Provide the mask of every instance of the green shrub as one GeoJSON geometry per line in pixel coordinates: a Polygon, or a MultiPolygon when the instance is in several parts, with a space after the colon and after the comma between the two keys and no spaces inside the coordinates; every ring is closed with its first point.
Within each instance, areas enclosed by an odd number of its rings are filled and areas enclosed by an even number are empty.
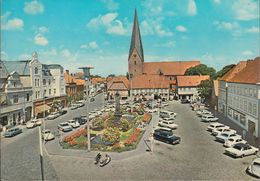
{"type": "Polygon", "coordinates": [[[131,124],[129,123],[130,122],[125,119],[122,119],[120,123],[120,130],[122,130],[124,132],[128,131],[131,127],[131,124]]]}
{"type": "Polygon", "coordinates": [[[102,141],[107,141],[112,143],[112,144],[116,143],[120,141],[120,134],[119,129],[115,127],[115,128],[110,127],[108,128],[104,131],[102,138],[102,141]]]}
{"type": "Polygon", "coordinates": [[[92,129],[95,130],[100,130],[104,129],[105,123],[104,125],[104,120],[100,119],[95,119],[92,124],[92,129]]]}

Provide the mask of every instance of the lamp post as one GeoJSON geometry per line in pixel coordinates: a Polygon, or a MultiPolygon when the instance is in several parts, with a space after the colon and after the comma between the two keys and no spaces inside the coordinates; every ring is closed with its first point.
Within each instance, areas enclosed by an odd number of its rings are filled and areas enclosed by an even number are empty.
{"type": "Polygon", "coordinates": [[[228,106],[228,84],[227,81],[225,85],[226,93],[226,106],[225,109],[226,107],[225,111],[225,115],[227,118],[228,106]]]}
{"type": "Polygon", "coordinates": [[[93,68],[92,66],[87,66],[85,67],[79,67],[79,69],[82,69],[84,74],[84,76],[86,87],[86,112],[87,116],[86,114],[87,120],[87,137],[88,141],[86,142],[88,142],[87,146],[87,150],[90,152],[91,150],[90,145],[91,147],[90,142],[90,127],[89,112],[89,102],[88,87],[90,76],[90,69],[94,69],[93,68]]]}

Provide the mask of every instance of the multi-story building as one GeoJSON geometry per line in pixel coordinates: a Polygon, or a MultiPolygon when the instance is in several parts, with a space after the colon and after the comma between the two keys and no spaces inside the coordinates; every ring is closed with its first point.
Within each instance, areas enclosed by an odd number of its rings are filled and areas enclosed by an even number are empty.
{"type": "Polygon", "coordinates": [[[1,60],[0,63],[0,123],[2,126],[11,125],[15,125],[24,123],[31,119],[32,113],[32,106],[33,108],[32,99],[32,88],[33,87],[24,85],[21,80],[20,75],[16,72],[15,71],[8,73],[6,68],[3,62],[1,60]]]}
{"type": "Polygon", "coordinates": [[[22,84],[26,87],[32,87],[32,95],[33,107],[32,112],[33,116],[38,117],[42,117],[44,112],[46,113],[60,109],[62,107],[66,106],[66,100],[65,85],[63,71],[63,67],[59,65],[55,64],[47,65],[41,63],[38,59],[37,53],[33,53],[32,60],[16,61],[3,61],[3,65],[4,64],[8,73],[15,71],[19,73],[22,84]]]}
{"type": "Polygon", "coordinates": [[[198,89],[198,85],[204,80],[208,80],[211,78],[207,75],[193,75],[191,76],[177,76],[177,84],[176,88],[177,90],[177,94],[179,97],[179,99],[184,99],[195,100],[199,99],[198,89]]]}
{"type": "Polygon", "coordinates": [[[165,76],[159,75],[140,75],[142,76],[137,76],[133,77],[130,81],[130,95],[134,96],[133,97],[133,99],[138,99],[142,98],[149,99],[155,99],[159,98],[164,99],[168,99],[169,95],[169,81],[165,76]]]}
{"type": "Polygon", "coordinates": [[[129,86],[129,82],[126,76],[119,76],[115,77],[109,77],[107,84],[107,95],[109,99],[113,99],[117,91],[120,95],[121,99],[127,99],[129,92],[128,94],[129,86]]]}
{"type": "Polygon", "coordinates": [[[234,67],[222,77],[219,81],[219,99],[218,103],[219,111],[223,113],[231,120],[242,128],[247,131],[248,135],[250,136],[260,137],[260,69],[259,71],[260,63],[260,59],[259,57],[255,59],[247,61],[243,61],[238,64],[234,67]]]}

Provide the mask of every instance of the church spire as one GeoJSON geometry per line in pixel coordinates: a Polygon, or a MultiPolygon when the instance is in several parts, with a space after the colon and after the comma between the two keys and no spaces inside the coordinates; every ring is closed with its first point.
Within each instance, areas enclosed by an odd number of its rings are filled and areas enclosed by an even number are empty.
{"type": "Polygon", "coordinates": [[[134,22],[132,32],[131,43],[129,53],[129,59],[134,49],[135,47],[137,51],[137,52],[140,57],[143,63],[144,59],[143,50],[141,36],[139,26],[137,12],[135,8],[135,11],[134,22]]]}

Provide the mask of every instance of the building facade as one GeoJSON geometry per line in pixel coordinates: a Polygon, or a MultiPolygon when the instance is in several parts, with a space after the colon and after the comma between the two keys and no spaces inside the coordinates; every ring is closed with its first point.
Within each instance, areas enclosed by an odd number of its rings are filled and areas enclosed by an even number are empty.
{"type": "Polygon", "coordinates": [[[120,95],[121,99],[127,99],[129,94],[129,83],[128,79],[124,76],[118,76],[116,77],[110,78],[107,83],[107,95],[109,99],[114,99],[114,97],[117,91],[120,95]]]}
{"type": "Polygon", "coordinates": [[[248,61],[241,62],[233,68],[225,75],[219,80],[219,95],[218,106],[219,111],[223,113],[227,117],[246,131],[249,136],[259,138],[260,134],[260,75],[259,71],[260,63],[260,58],[256,58],[256,59],[248,61]]]}

